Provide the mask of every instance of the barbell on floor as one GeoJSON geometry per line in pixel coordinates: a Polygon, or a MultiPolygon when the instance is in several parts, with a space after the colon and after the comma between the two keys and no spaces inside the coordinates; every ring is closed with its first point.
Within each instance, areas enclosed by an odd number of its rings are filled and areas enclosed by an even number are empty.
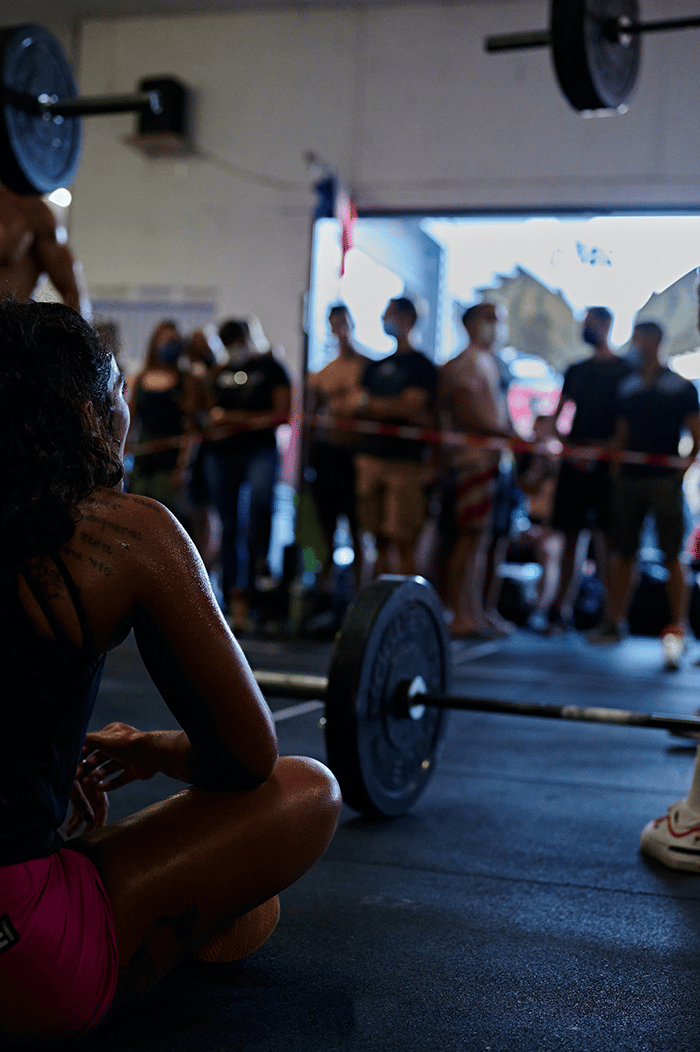
{"type": "Polygon", "coordinates": [[[37,195],[49,193],[71,182],[79,164],[82,134],[80,118],[85,115],[131,112],[162,113],[163,99],[157,89],[121,96],[79,97],[71,66],[59,41],[41,25],[29,23],[0,29],[0,182],[18,194],[37,195]]]}
{"type": "Polygon", "coordinates": [[[615,709],[517,702],[451,695],[451,643],[445,626],[442,605],[432,586],[421,577],[379,577],[359,593],[350,607],[335,642],[328,676],[255,671],[254,675],[262,691],[272,696],[325,701],[325,738],[328,763],[338,779],[346,804],[365,815],[391,817],[403,815],[421,795],[434,771],[449,709],[509,714],[612,725],[662,729],[688,735],[700,734],[700,720],[660,714],[655,715],[615,709]]]}
{"type": "Polygon", "coordinates": [[[647,33],[700,27],[700,17],[640,22],[638,0],[550,0],[550,31],[525,32],[490,36],[485,40],[485,50],[495,52],[550,47],[556,75],[562,92],[577,111],[616,110],[627,103],[635,87],[641,56],[641,36],[647,33]]]}

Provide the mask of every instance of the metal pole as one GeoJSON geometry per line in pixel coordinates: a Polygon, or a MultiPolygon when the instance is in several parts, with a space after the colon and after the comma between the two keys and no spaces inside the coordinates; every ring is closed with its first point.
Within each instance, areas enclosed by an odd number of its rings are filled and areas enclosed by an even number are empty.
{"type": "MultiPolygon", "coordinates": [[[[700,735],[700,719],[663,714],[647,714],[627,710],[507,701],[500,699],[466,697],[425,693],[420,690],[410,689],[410,696],[399,697],[394,712],[408,715],[411,708],[415,710],[423,707],[535,717],[622,726],[630,726],[696,734],[700,735]]],[[[269,695],[301,700],[327,700],[328,677],[319,675],[255,670],[253,675],[261,690],[269,695]]],[[[408,690],[410,686],[408,682],[403,686],[408,690]]]]}
{"type": "MultiPolygon", "coordinates": [[[[700,17],[695,16],[678,19],[660,20],[628,24],[619,18],[601,19],[608,38],[612,41],[616,41],[622,36],[642,35],[648,33],[700,27],[700,17]]],[[[531,49],[545,47],[551,45],[551,35],[547,30],[489,36],[484,43],[486,52],[496,52],[531,49]]]]}
{"type": "Polygon", "coordinates": [[[496,52],[539,48],[549,46],[551,42],[551,34],[547,31],[532,31],[518,34],[497,35],[486,38],[484,45],[487,52],[496,52]]]}
{"type": "Polygon", "coordinates": [[[70,117],[96,115],[126,112],[151,112],[157,115],[162,112],[162,99],[158,90],[125,96],[81,97],[60,99],[38,96],[38,112],[56,116],[70,117]]]}
{"type": "Polygon", "coordinates": [[[624,726],[629,726],[695,733],[700,735],[700,720],[663,714],[646,714],[623,710],[598,707],[582,707],[520,702],[510,702],[497,699],[478,699],[429,694],[415,694],[411,699],[412,704],[422,704],[428,707],[490,713],[496,713],[624,726]]]}
{"type": "Polygon", "coordinates": [[[693,28],[700,27],[700,16],[679,19],[663,20],[635,23],[628,25],[618,19],[612,20],[617,26],[619,32],[623,34],[640,35],[648,32],[667,31],[678,29],[693,28]]]}
{"type": "Polygon", "coordinates": [[[328,678],[324,676],[280,672],[254,671],[253,675],[262,691],[274,696],[285,697],[301,700],[324,700],[328,685],[328,678]]]}
{"type": "Polygon", "coordinates": [[[123,96],[58,98],[44,93],[37,97],[6,87],[0,89],[0,95],[13,106],[33,115],[51,117],[60,116],[65,118],[126,112],[151,112],[157,115],[161,113],[163,107],[161,94],[158,90],[123,96]]]}

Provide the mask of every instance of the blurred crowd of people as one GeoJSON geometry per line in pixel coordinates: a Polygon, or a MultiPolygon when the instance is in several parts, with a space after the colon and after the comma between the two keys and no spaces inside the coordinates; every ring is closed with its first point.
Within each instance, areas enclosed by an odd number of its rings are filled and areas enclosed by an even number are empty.
{"type": "MultiPolygon", "coordinates": [[[[342,302],[331,306],[327,321],[338,352],[320,371],[305,376],[302,488],[307,490],[320,539],[312,589],[320,596],[333,596],[343,575],[352,592],[376,574],[420,572],[433,581],[443,601],[448,629],[454,638],[503,637],[515,628],[503,600],[503,562],[528,558],[542,568],[523,623],[530,629],[547,634],[572,629],[584,569],[599,584],[599,623],[588,636],[594,643],[613,643],[623,638],[641,539],[650,522],[667,579],[669,623],[664,633],[682,651],[687,633],[689,592],[684,547],[687,531],[682,482],[700,447],[697,387],[668,368],[663,355],[663,329],[654,321],[638,321],[627,354],[617,354],[608,344],[613,315],[603,306],[588,310],[581,329],[582,357],[567,368],[555,411],[535,413],[530,436],[518,435],[508,408],[509,370],[496,345],[503,321],[498,304],[485,300],[466,308],[462,318],[465,347],[439,368],[411,342],[418,318],[415,304],[403,295],[389,301],[382,317],[384,331],[396,341],[395,351],[380,359],[367,357],[355,346],[351,314],[342,302]],[[339,523],[346,525],[351,570],[335,561],[339,523]],[[678,447],[684,434],[689,435],[682,460],[678,447]]],[[[200,330],[183,337],[174,321],[163,320],[152,334],[142,370],[129,382],[134,457],[130,491],[157,498],[184,522],[217,584],[232,625],[240,630],[252,625],[272,576],[268,563],[275,488],[281,466],[276,429],[291,419],[292,380],[276,352],[256,348],[245,319],[228,319],[213,336],[200,330]]]]}
{"type": "Polygon", "coordinates": [[[277,428],[290,420],[291,388],[289,374],[270,348],[260,351],[252,340],[248,323],[243,319],[228,319],[215,334],[200,329],[185,337],[174,321],[165,319],[157,325],[150,338],[143,368],[129,380],[129,401],[132,420],[130,439],[133,461],[128,484],[130,492],[159,500],[186,526],[206,565],[234,628],[242,630],[249,626],[251,613],[257,606],[259,581],[270,576],[267,560],[280,458],[276,435],[277,428]]]}

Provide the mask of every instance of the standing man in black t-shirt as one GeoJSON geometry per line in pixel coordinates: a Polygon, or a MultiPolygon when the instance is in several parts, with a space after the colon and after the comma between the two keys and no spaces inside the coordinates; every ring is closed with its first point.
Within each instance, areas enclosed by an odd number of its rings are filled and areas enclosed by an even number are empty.
{"type": "MultiPolygon", "coordinates": [[[[377,552],[374,575],[396,571],[406,575],[415,574],[415,545],[425,521],[427,509],[424,473],[425,443],[420,439],[361,434],[356,462],[357,509],[360,528],[374,535],[377,552]],[[397,553],[397,565],[392,565],[392,549],[397,553]]],[[[364,419],[388,424],[427,427],[432,425],[437,384],[437,368],[426,356],[410,346],[410,334],[417,321],[417,313],[413,302],[404,296],[389,301],[382,319],[385,332],[396,340],[396,350],[386,358],[368,363],[362,377],[360,390],[348,396],[346,411],[364,419]]]]}
{"type": "MultiPolygon", "coordinates": [[[[550,623],[553,630],[569,627],[581,569],[591,530],[599,576],[606,585],[607,547],[606,534],[608,526],[611,487],[609,462],[605,461],[566,458],[562,461],[554,503],[551,526],[565,536],[557,598],[550,611],[550,623]],[[586,548],[580,542],[583,536],[586,548]]],[[[570,435],[562,437],[567,444],[578,446],[604,446],[610,443],[615,429],[616,413],[616,392],[619,384],[630,371],[630,365],[611,350],[608,341],[614,315],[606,308],[598,306],[588,309],[582,328],[582,338],[593,350],[591,357],[573,364],[566,370],[561,395],[553,419],[557,421],[566,403],[574,402],[575,410],[570,435]]]]}
{"type": "MultiPolygon", "coordinates": [[[[612,643],[622,639],[622,625],[627,613],[641,531],[646,515],[651,514],[655,519],[658,547],[663,553],[668,576],[666,586],[671,612],[671,624],[661,633],[668,665],[675,667],[683,648],[688,614],[689,590],[685,569],[679,559],[685,532],[683,485],[684,468],[647,463],[623,463],[616,472],[611,508],[610,545],[612,553],[609,591],[604,622],[588,637],[595,643],[612,643]]],[[[686,466],[690,466],[700,447],[700,418],[698,393],[694,384],[668,368],[659,355],[664,332],[656,322],[644,320],[634,327],[632,341],[639,354],[640,369],[623,380],[618,389],[618,414],[613,448],[652,455],[678,457],[681,434],[686,431],[691,435],[692,445],[686,466]]]]}
{"type": "Polygon", "coordinates": [[[248,610],[256,603],[255,575],[264,572],[269,547],[275,483],[278,475],[279,459],[276,441],[276,427],[289,419],[291,407],[291,384],[287,373],[270,352],[260,353],[253,347],[246,321],[230,320],[223,324],[219,334],[228,355],[228,362],[212,371],[208,426],[230,425],[236,431],[207,445],[205,455],[205,471],[208,485],[221,519],[222,531],[221,554],[223,595],[233,627],[240,630],[248,626],[248,610]]]}

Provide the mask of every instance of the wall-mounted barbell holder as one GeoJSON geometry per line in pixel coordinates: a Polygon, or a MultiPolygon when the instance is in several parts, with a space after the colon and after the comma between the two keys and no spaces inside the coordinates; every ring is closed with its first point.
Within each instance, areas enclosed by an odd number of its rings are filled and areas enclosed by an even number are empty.
{"type": "Polygon", "coordinates": [[[0,182],[17,194],[37,195],[50,193],[59,187],[69,185],[76,173],[80,158],[82,138],[81,117],[86,116],[130,112],[160,114],[163,101],[158,90],[145,91],[131,95],[88,97],[80,97],[70,64],[59,41],[41,25],[29,24],[0,29],[0,182]]]}

